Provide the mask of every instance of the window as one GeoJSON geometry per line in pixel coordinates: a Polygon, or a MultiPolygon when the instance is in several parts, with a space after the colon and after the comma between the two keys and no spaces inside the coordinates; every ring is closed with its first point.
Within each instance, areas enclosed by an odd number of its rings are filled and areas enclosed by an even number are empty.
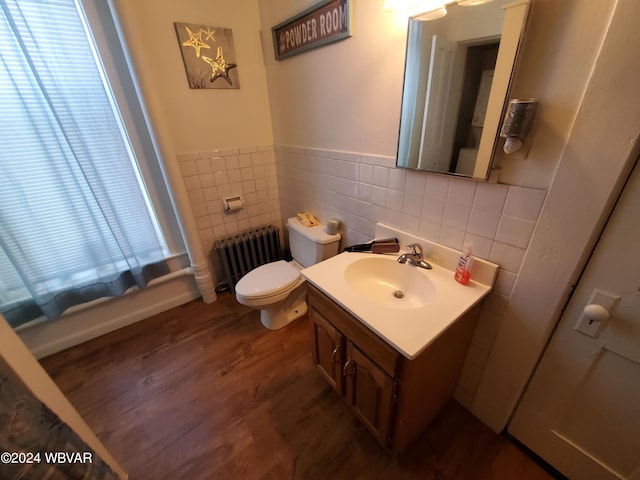
{"type": "Polygon", "coordinates": [[[92,38],[85,16],[77,0],[0,0],[0,243],[0,310],[14,327],[43,315],[54,319],[70,306],[105,296],[119,295],[133,285],[144,286],[150,279],[168,272],[165,260],[169,252],[141,174],[132,146],[92,38]]]}

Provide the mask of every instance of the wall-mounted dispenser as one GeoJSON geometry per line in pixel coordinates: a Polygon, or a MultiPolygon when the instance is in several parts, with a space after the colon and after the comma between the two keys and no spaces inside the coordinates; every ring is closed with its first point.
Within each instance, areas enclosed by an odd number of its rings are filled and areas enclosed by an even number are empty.
{"type": "Polygon", "coordinates": [[[227,197],[222,200],[224,212],[227,213],[239,210],[243,208],[244,202],[241,196],[233,196],[231,197],[227,197]]]}
{"type": "Polygon", "coordinates": [[[539,101],[535,99],[514,99],[509,101],[507,109],[502,125],[500,136],[506,138],[503,148],[504,152],[508,154],[518,151],[523,146],[523,141],[529,132],[535,113],[539,101]]]}

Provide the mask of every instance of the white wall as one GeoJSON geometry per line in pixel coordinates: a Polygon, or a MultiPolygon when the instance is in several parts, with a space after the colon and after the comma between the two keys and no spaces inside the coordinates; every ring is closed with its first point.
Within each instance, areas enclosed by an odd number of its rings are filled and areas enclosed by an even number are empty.
{"type": "Polygon", "coordinates": [[[272,128],[266,86],[266,78],[260,47],[260,22],[256,0],[138,0],[134,1],[114,0],[143,91],[152,107],[158,111],[153,120],[157,130],[174,149],[172,161],[178,153],[197,152],[223,148],[272,144],[272,128]],[[173,22],[184,22],[232,29],[241,89],[190,89],[188,83],[173,22]]]}
{"type": "MultiPolygon", "coordinates": [[[[327,149],[360,154],[395,157],[399,124],[406,35],[406,20],[382,11],[384,0],[353,1],[355,17],[353,36],[343,41],[277,62],[274,57],[270,28],[317,2],[311,0],[259,0],[262,36],[272,113],[275,144],[327,149]]],[[[536,97],[541,100],[533,144],[527,159],[497,160],[502,169],[501,183],[546,189],[551,181],[578,108],[603,35],[614,0],[595,2],[587,0],[533,0],[525,43],[522,48],[522,57],[527,59],[517,71],[513,89],[513,97],[536,97]]]]}
{"type": "Polygon", "coordinates": [[[380,155],[395,156],[400,114],[406,32],[406,23],[389,21],[390,17],[382,12],[382,0],[353,1],[355,14],[353,37],[316,50],[276,62],[270,28],[318,2],[314,0],[282,0],[276,1],[260,0],[263,47],[268,78],[275,144],[281,144],[380,155]]]}
{"type": "MultiPolygon", "coordinates": [[[[537,306],[527,302],[524,313],[513,308],[528,296],[550,294],[546,273],[531,267],[538,260],[531,250],[543,248],[532,242],[537,228],[546,228],[539,215],[561,160],[571,161],[565,150],[616,1],[562,0],[533,0],[521,61],[514,82],[513,97],[535,97],[541,100],[528,158],[497,158],[497,165],[503,168],[497,185],[393,169],[400,111],[405,34],[403,26],[382,10],[383,0],[353,2],[355,9],[354,37],[277,62],[274,58],[269,28],[316,2],[259,0],[263,40],[274,128],[280,197],[284,217],[299,210],[311,210],[323,219],[333,216],[343,219],[346,243],[354,243],[371,237],[375,221],[383,221],[458,249],[466,239],[474,241],[478,254],[501,264],[497,287],[484,308],[456,396],[496,430],[502,429],[556,318],[552,311],[538,317],[537,306]],[[513,372],[508,389],[502,389],[500,372],[513,372]],[[482,390],[482,408],[472,407],[478,385],[482,390]],[[522,314],[537,319],[534,325],[518,322],[522,314]],[[533,343],[521,357],[517,342],[533,343]],[[484,376],[487,359],[491,357],[492,374],[484,376]],[[494,341],[500,331],[500,346],[500,352],[494,352],[494,341]]],[[[607,205],[601,204],[581,227],[585,249],[607,205]]],[[[568,235],[561,229],[545,237],[544,249],[552,249],[568,235]]],[[[581,251],[565,267],[577,272],[585,251],[581,251]]],[[[559,201],[547,215],[561,210],[559,201]]],[[[607,165],[596,165],[595,170],[607,171],[607,165]]]]}

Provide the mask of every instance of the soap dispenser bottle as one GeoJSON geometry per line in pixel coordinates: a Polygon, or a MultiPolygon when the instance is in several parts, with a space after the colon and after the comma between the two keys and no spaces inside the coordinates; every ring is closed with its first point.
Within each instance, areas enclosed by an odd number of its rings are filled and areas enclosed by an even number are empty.
{"type": "Polygon", "coordinates": [[[458,282],[463,285],[468,285],[470,280],[470,271],[472,262],[472,258],[471,245],[465,244],[463,248],[463,252],[459,259],[454,275],[454,279],[458,282]]]}

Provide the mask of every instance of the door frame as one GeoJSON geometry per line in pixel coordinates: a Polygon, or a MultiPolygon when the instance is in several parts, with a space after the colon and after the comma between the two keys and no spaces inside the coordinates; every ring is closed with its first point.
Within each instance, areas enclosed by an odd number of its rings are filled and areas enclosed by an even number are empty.
{"type": "Polygon", "coordinates": [[[546,199],[499,329],[470,409],[479,418],[497,432],[505,428],[558,321],[572,289],[586,262],[640,151],[640,102],[629,100],[637,98],[640,81],[640,69],[621,58],[621,51],[628,58],[640,56],[640,31],[632,20],[640,16],[640,4],[635,0],[617,0],[610,24],[586,88],[581,105],[546,199]]]}

